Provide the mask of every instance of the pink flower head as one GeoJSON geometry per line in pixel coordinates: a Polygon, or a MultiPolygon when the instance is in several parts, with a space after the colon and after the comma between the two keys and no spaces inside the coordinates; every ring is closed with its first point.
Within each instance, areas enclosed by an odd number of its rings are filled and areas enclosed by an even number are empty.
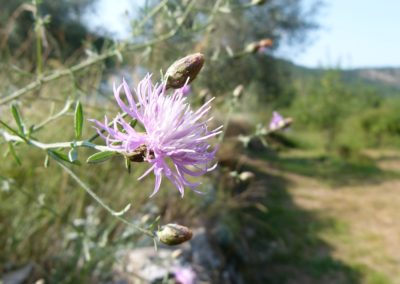
{"type": "Polygon", "coordinates": [[[278,129],[282,127],[284,123],[284,119],[283,116],[278,113],[279,112],[274,111],[270,122],[269,125],[269,129],[273,131],[274,130],[278,129]]]}
{"type": "Polygon", "coordinates": [[[177,283],[182,284],[193,284],[195,283],[196,275],[195,271],[190,267],[180,266],[175,268],[174,273],[175,279],[177,283]]]}
{"type": "Polygon", "coordinates": [[[119,113],[113,121],[113,125],[109,128],[107,116],[104,123],[93,120],[100,135],[105,140],[108,147],[129,157],[142,153],[140,161],[148,162],[151,166],[139,179],[140,180],[151,172],[155,174],[155,186],[151,197],[158,192],[163,176],[167,177],[177,188],[183,198],[185,185],[193,190],[201,183],[194,183],[187,180],[187,176],[200,176],[214,169],[216,165],[209,167],[215,155],[216,149],[212,150],[207,140],[221,133],[222,126],[210,131],[206,125],[212,118],[205,118],[211,108],[210,104],[213,99],[208,101],[196,111],[192,110],[181,90],[175,90],[172,95],[167,95],[165,84],[153,85],[151,75],[147,75],[139,84],[133,96],[125,80],[117,89],[114,84],[114,96],[121,109],[129,115],[131,119],[138,121],[145,128],[145,133],[137,132],[119,113]],[[127,104],[120,97],[123,88],[127,104]],[[105,130],[107,134],[102,134],[100,130],[105,130]]]}

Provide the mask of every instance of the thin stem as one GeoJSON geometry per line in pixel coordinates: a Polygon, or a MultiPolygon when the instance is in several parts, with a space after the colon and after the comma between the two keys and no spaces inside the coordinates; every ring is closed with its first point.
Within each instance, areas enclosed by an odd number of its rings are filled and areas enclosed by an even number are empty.
{"type": "Polygon", "coordinates": [[[142,228],[133,224],[124,218],[120,216],[121,214],[125,213],[127,207],[128,209],[130,205],[130,204],[121,211],[117,212],[112,209],[93,191],[70,169],[58,160],[55,160],[61,168],[69,174],[87,193],[100,205],[105,209],[113,216],[122,222],[126,224],[134,227],[138,230],[147,235],[153,238],[154,238],[154,234],[150,231],[142,228]]]}
{"type": "MultiPolygon", "coordinates": [[[[38,26],[35,28],[37,29],[36,34],[36,58],[37,58],[36,62],[37,66],[37,75],[39,78],[42,74],[43,69],[42,52],[42,43],[41,28],[42,23],[37,23],[38,26]]],[[[37,21],[40,21],[40,19],[37,19],[37,21]]]]}
{"type": "Polygon", "coordinates": [[[38,1],[33,1],[33,4],[35,8],[34,11],[33,15],[35,20],[35,25],[34,23],[35,28],[36,38],[36,73],[38,78],[42,76],[43,69],[42,48],[42,42],[43,36],[42,31],[44,23],[42,18],[38,16],[38,8],[39,4],[38,1]]]}
{"type": "Polygon", "coordinates": [[[227,113],[225,121],[224,120],[223,130],[222,134],[219,137],[219,143],[222,143],[228,128],[231,117],[231,116],[233,112],[236,107],[238,101],[237,98],[233,97],[232,98],[229,103],[229,106],[228,113],[227,113]]]}
{"type": "Polygon", "coordinates": [[[163,0],[163,1],[158,4],[158,5],[154,7],[152,11],[151,11],[147,14],[144,17],[137,26],[137,29],[141,29],[146,23],[147,21],[153,17],[165,6],[168,1],[169,0],[163,0]]]}
{"type": "Polygon", "coordinates": [[[37,131],[44,127],[45,125],[57,119],[62,116],[66,113],[67,113],[70,108],[72,103],[71,101],[67,101],[63,109],[56,114],[54,115],[52,115],[42,122],[36,126],[34,126],[32,132],[36,132],[37,131]]]}
{"type": "Polygon", "coordinates": [[[10,134],[5,131],[1,131],[2,134],[6,141],[23,142],[24,142],[29,145],[45,150],[64,148],[81,147],[89,148],[94,149],[100,151],[112,151],[114,150],[106,146],[97,145],[85,140],[81,141],[70,141],[66,142],[48,143],[44,143],[31,139],[27,139],[25,136],[23,140],[23,138],[19,136],[10,134]]]}
{"type": "Polygon", "coordinates": [[[30,91],[32,91],[40,87],[42,84],[47,83],[65,76],[70,76],[72,72],[76,72],[84,69],[104,60],[117,54],[117,50],[112,50],[93,58],[91,58],[74,66],[69,69],[55,71],[55,72],[49,75],[41,77],[22,88],[16,91],[10,95],[0,99],[0,105],[4,104],[25,94],[30,91]]]}
{"type": "MultiPolygon", "coordinates": [[[[24,190],[22,188],[16,187],[16,189],[25,195],[36,203],[42,208],[46,210],[52,214],[55,217],[61,220],[64,217],[58,213],[55,209],[47,205],[40,202],[39,201],[35,196],[24,190]]],[[[77,233],[81,234],[82,232],[79,227],[78,227],[74,224],[71,222],[67,222],[66,224],[72,227],[77,233]]]]}
{"type": "Polygon", "coordinates": [[[114,56],[119,56],[122,51],[133,51],[147,47],[158,43],[166,40],[173,37],[179,30],[187,18],[194,5],[195,1],[192,1],[188,6],[183,16],[183,20],[178,24],[176,28],[158,38],[149,41],[141,44],[135,44],[122,46],[118,49],[110,50],[98,56],[85,60],[85,61],[75,65],[68,69],[55,71],[55,72],[49,75],[41,77],[22,88],[5,97],[0,100],[0,105],[7,103],[26,94],[27,93],[40,87],[42,84],[50,82],[65,76],[71,76],[71,73],[77,72],[114,56]]]}

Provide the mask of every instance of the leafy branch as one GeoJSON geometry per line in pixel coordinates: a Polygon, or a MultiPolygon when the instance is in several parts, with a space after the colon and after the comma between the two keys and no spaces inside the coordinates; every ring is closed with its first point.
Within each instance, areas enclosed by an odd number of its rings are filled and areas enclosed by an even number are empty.
{"type": "Polygon", "coordinates": [[[42,76],[30,83],[24,87],[0,99],[0,105],[5,104],[24,95],[29,92],[35,90],[39,88],[44,84],[61,78],[66,76],[70,76],[75,73],[96,64],[106,60],[115,56],[119,58],[122,58],[121,52],[129,52],[145,48],[167,40],[171,38],[176,35],[182,26],[185,22],[194,6],[196,1],[192,0],[187,7],[181,21],[179,21],[174,29],[159,37],[140,44],[122,44],[114,48],[103,53],[103,54],[94,56],[90,58],[67,69],[55,71],[47,76],[42,76]]]}

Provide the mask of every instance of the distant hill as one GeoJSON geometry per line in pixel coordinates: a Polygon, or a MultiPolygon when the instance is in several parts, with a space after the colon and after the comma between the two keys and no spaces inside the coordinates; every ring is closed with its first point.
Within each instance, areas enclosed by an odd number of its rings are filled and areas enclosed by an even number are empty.
{"type": "Polygon", "coordinates": [[[392,87],[395,89],[400,90],[400,68],[359,68],[361,69],[345,70],[344,73],[350,77],[354,76],[354,79],[370,83],[371,84],[385,85],[387,87],[392,87]]]}
{"type": "MultiPolygon", "coordinates": [[[[396,68],[384,68],[367,68],[347,69],[341,70],[344,81],[354,86],[361,85],[366,85],[384,95],[400,95],[400,67],[396,68]]],[[[295,79],[310,80],[319,76],[322,76],[327,69],[319,68],[310,68],[297,65],[285,60],[280,60],[283,68],[288,68],[295,79]]]]}

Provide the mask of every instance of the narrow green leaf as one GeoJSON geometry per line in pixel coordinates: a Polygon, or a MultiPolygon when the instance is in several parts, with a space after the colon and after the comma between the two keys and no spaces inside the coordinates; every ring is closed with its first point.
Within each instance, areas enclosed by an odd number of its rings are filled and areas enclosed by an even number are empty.
{"type": "Polygon", "coordinates": [[[152,231],[157,227],[159,226],[159,221],[161,217],[159,214],[154,221],[148,226],[148,230],[152,231]]]}
{"type": "Polygon", "coordinates": [[[106,151],[102,152],[98,152],[92,155],[87,159],[87,163],[100,163],[105,161],[116,155],[116,152],[110,151],[106,151]]]}
{"type": "Polygon", "coordinates": [[[153,239],[154,247],[154,249],[157,253],[158,248],[157,241],[155,237],[153,239]]]}
{"type": "Polygon", "coordinates": [[[125,166],[129,174],[131,173],[131,162],[126,156],[125,158],[125,166]]]}
{"type": "Polygon", "coordinates": [[[90,251],[88,240],[89,239],[85,238],[83,240],[83,246],[84,254],[86,261],[90,262],[89,261],[91,260],[91,256],[90,251]]]}
{"type": "Polygon", "coordinates": [[[76,161],[71,162],[68,155],[60,151],[54,150],[49,150],[48,153],[50,156],[58,161],[63,162],[63,161],[66,162],[78,165],[80,165],[79,161],[75,160],[76,161]]]}
{"type": "Polygon", "coordinates": [[[11,111],[13,116],[15,120],[19,131],[18,132],[22,135],[24,135],[24,128],[25,128],[23,123],[22,118],[19,111],[16,103],[13,103],[11,106],[11,111]]]}
{"type": "Polygon", "coordinates": [[[78,154],[76,148],[71,148],[71,149],[68,153],[68,157],[70,162],[74,162],[78,160],[77,159],[78,154]]]}
{"type": "Polygon", "coordinates": [[[27,139],[16,130],[14,129],[4,122],[0,120],[0,124],[2,125],[11,132],[16,135],[22,139],[26,142],[27,142],[27,139]]]}
{"type": "Polygon", "coordinates": [[[75,133],[75,135],[76,139],[80,139],[82,133],[83,121],[83,112],[81,103],[78,101],[76,104],[74,121],[75,133]]]}
{"type": "Polygon", "coordinates": [[[44,163],[44,167],[47,168],[49,167],[49,163],[50,163],[49,159],[49,155],[46,155],[45,158],[44,163]]]}
{"type": "Polygon", "coordinates": [[[11,141],[10,143],[9,141],[9,149],[11,154],[19,166],[20,164],[21,166],[21,162],[19,158],[16,153],[14,146],[11,141]]]}
{"type": "Polygon", "coordinates": [[[118,212],[115,212],[111,215],[116,216],[121,216],[125,214],[131,207],[131,204],[128,204],[124,209],[118,212]]]}
{"type": "Polygon", "coordinates": [[[132,120],[129,124],[132,128],[135,128],[137,123],[137,120],[135,119],[136,120],[132,120]]]}
{"type": "Polygon", "coordinates": [[[4,157],[2,158],[6,158],[8,155],[10,151],[9,149],[6,149],[6,152],[5,150],[2,156],[4,157]]]}

